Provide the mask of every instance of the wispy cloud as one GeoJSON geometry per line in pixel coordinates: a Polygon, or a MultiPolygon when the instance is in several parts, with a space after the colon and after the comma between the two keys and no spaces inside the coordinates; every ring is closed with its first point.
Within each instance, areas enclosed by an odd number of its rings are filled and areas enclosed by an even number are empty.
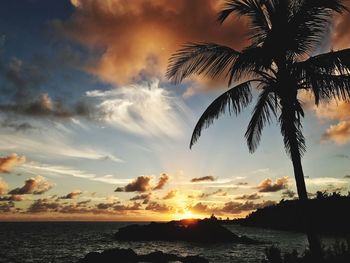
{"type": "Polygon", "coordinates": [[[29,162],[22,165],[21,168],[24,172],[28,172],[34,174],[42,173],[48,176],[71,176],[86,179],[93,181],[97,181],[109,184],[124,184],[130,181],[130,179],[120,179],[116,178],[112,175],[98,176],[95,174],[80,170],[69,167],[63,166],[59,166],[44,164],[36,162],[29,162]]]}
{"type": "Polygon", "coordinates": [[[187,114],[189,110],[181,100],[172,96],[168,91],[160,86],[158,79],[151,82],[137,85],[121,87],[105,91],[96,90],[87,92],[86,96],[90,98],[90,103],[96,106],[95,118],[112,126],[132,133],[149,136],[160,136],[177,137],[183,134],[187,114]]]}

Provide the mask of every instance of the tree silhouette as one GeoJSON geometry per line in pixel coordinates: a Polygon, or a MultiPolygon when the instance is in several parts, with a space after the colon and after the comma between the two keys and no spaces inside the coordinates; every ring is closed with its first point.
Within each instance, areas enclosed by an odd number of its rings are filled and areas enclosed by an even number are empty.
{"type": "Polygon", "coordinates": [[[324,38],[331,23],[333,15],[346,10],[342,0],[228,0],[218,16],[218,20],[221,24],[232,14],[248,17],[249,21],[249,46],[240,51],[235,50],[230,47],[212,43],[189,43],[179,50],[170,58],[166,76],[176,84],[194,74],[200,74],[215,78],[223,75],[228,81],[230,89],[213,101],[200,118],[193,132],[190,147],[198,140],[203,129],[208,127],[222,114],[226,112],[238,114],[252,101],[252,86],[260,92],[245,135],[250,152],[253,153],[259,145],[262,131],[265,125],[270,123],[274,115],[280,125],[285,148],[293,163],[294,173],[300,202],[305,212],[305,221],[310,249],[315,256],[320,256],[320,242],[313,230],[307,207],[308,200],[301,160],[306,149],[304,137],[302,131],[302,120],[304,113],[301,102],[298,98],[298,94],[301,90],[312,92],[316,106],[321,101],[327,101],[331,99],[350,100],[350,49],[335,51],[315,56],[311,56],[319,46],[324,38]]]}

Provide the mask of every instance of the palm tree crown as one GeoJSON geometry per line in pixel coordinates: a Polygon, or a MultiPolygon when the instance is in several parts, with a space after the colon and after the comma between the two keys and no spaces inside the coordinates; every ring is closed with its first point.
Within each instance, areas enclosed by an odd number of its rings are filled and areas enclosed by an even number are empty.
{"type": "Polygon", "coordinates": [[[350,49],[335,51],[315,56],[311,56],[322,41],[330,25],[333,14],[341,12],[346,9],[341,0],[231,0],[226,2],[225,6],[218,16],[218,21],[223,23],[230,14],[235,13],[239,16],[246,16],[250,19],[249,32],[250,45],[242,50],[238,51],[226,46],[210,43],[189,43],[171,57],[167,72],[167,77],[176,84],[194,74],[202,74],[214,78],[222,75],[227,78],[229,88],[234,82],[238,84],[221,95],[208,107],[200,118],[194,130],[191,140],[190,147],[197,141],[201,134],[202,129],[207,127],[226,110],[230,113],[239,114],[252,100],[252,86],[256,87],[260,93],[245,135],[250,152],[254,152],[258,146],[264,126],[271,121],[271,116],[276,116],[280,124],[286,150],[291,155],[291,143],[297,143],[297,154],[302,155],[305,150],[305,140],[302,133],[302,125],[301,120],[304,115],[301,103],[298,99],[298,91],[303,90],[312,91],[317,106],[321,100],[337,99],[346,100],[350,99],[350,49]]]}
{"type": "Polygon", "coordinates": [[[235,50],[229,47],[211,43],[191,43],[186,45],[171,57],[166,76],[176,84],[194,74],[203,74],[213,78],[223,76],[227,78],[230,89],[217,98],[203,113],[194,129],[190,144],[190,148],[197,141],[203,128],[207,128],[216,119],[226,111],[237,114],[252,102],[252,86],[258,90],[259,94],[245,136],[250,152],[254,152],[259,144],[264,126],[271,122],[273,115],[278,119],[283,137],[285,148],[292,161],[298,194],[305,217],[305,227],[312,254],[318,259],[322,257],[321,245],[317,236],[313,230],[309,204],[301,161],[301,157],[306,150],[305,139],[302,132],[302,120],[304,113],[301,102],[298,98],[298,91],[307,90],[313,94],[316,106],[321,101],[327,101],[331,99],[350,101],[350,49],[335,51],[319,55],[312,56],[324,38],[331,23],[333,14],[342,12],[346,10],[342,0],[229,0],[218,16],[218,21],[223,23],[230,14],[234,13],[239,16],[245,16],[249,18],[250,22],[248,35],[250,42],[249,46],[240,51],[235,50]]]}

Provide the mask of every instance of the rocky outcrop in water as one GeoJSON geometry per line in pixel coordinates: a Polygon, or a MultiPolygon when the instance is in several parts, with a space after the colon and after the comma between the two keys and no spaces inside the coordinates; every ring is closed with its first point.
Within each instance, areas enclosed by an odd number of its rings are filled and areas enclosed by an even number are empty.
{"type": "Polygon", "coordinates": [[[96,252],[92,252],[87,254],[84,258],[79,260],[78,263],[136,263],[140,262],[157,263],[177,262],[188,263],[209,263],[209,261],[199,256],[190,256],[182,257],[172,254],[167,254],[160,251],[154,252],[144,255],[138,255],[131,249],[121,249],[115,248],[117,249],[112,249],[106,250],[100,253],[96,252]]]}
{"type": "Polygon", "coordinates": [[[208,219],[202,220],[193,220],[173,221],[166,223],[155,223],[153,222],[147,225],[138,225],[136,224],[127,226],[119,229],[119,231],[114,235],[115,239],[122,241],[178,241],[201,242],[205,243],[226,242],[231,242],[249,244],[259,243],[258,242],[244,236],[241,237],[236,235],[220,224],[216,220],[208,219]]]}

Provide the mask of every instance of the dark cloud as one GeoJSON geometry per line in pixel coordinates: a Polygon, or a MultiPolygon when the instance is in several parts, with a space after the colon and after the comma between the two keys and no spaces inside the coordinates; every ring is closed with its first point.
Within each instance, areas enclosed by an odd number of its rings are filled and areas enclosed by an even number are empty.
{"type": "Polygon", "coordinates": [[[13,208],[16,206],[14,204],[11,200],[10,202],[2,203],[0,203],[0,212],[4,213],[13,212],[13,208]]]}
{"type": "Polygon", "coordinates": [[[150,184],[150,182],[152,178],[151,176],[140,176],[138,177],[124,187],[119,187],[114,191],[117,192],[145,192],[151,190],[152,188],[150,184]]]}
{"type": "Polygon", "coordinates": [[[274,182],[270,179],[269,178],[262,181],[258,187],[255,188],[257,188],[259,192],[276,192],[287,188],[288,186],[288,177],[283,177],[278,179],[274,182]]]}
{"type": "Polygon", "coordinates": [[[24,186],[19,188],[16,188],[10,191],[9,194],[18,195],[28,194],[32,194],[39,195],[44,193],[51,189],[54,185],[54,184],[50,182],[45,178],[41,176],[35,176],[37,177],[33,177],[26,180],[24,186]]]}
{"type": "Polygon", "coordinates": [[[24,131],[35,130],[39,128],[35,127],[29,123],[25,122],[21,122],[17,123],[12,120],[9,120],[11,119],[3,121],[0,125],[4,128],[8,128],[12,129],[16,131],[24,131]]]}
{"type": "Polygon", "coordinates": [[[130,201],[134,201],[143,200],[143,204],[147,204],[150,200],[152,194],[150,193],[145,193],[147,194],[143,194],[137,195],[129,199],[130,201]]]}
{"type": "Polygon", "coordinates": [[[82,193],[80,190],[76,190],[76,191],[71,192],[64,196],[60,197],[60,199],[74,199],[80,196],[82,193]]]}
{"type": "Polygon", "coordinates": [[[238,182],[237,185],[240,186],[248,185],[248,183],[246,182],[238,182]]]}
{"type": "Polygon", "coordinates": [[[145,210],[148,210],[161,213],[166,213],[172,211],[172,207],[169,206],[165,204],[161,204],[156,202],[151,202],[146,206],[145,210]]]}
{"type": "Polygon", "coordinates": [[[168,200],[174,198],[177,194],[178,191],[176,190],[172,190],[167,193],[166,194],[162,199],[164,200],[168,200]]]}
{"type": "Polygon", "coordinates": [[[24,200],[22,195],[8,195],[4,196],[0,196],[0,201],[14,201],[12,202],[20,201],[24,200]]]}
{"type": "Polygon", "coordinates": [[[286,190],[282,192],[282,198],[294,198],[296,196],[296,192],[294,192],[294,191],[290,189],[286,189],[286,190]]]}
{"type": "Polygon", "coordinates": [[[12,154],[4,157],[0,157],[0,173],[9,173],[13,167],[19,164],[21,164],[25,162],[25,157],[23,156],[18,156],[18,155],[14,153],[12,154]]]}
{"type": "Polygon", "coordinates": [[[239,200],[256,200],[261,198],[262,196],[257,193],[252,193],[254,194],[248,194],[250,195],[245,194],[240,196],[238,196],[234,199],[239,200]]]}
{"type": "Polygon", "coordinates": [[[28,213],[36,213],[51,212],[55,212],[59,211],[60,205],[58,202],[52,201],[46,198],[42,199],[38,199],[33,202],[29,207],[27,210],[28,213]]]}
{"type": "Polygon", "coordinates": [[[169,176],[167,174],[163,173],[164,174],[161,174],[156,185],[152,185],[151,182],[153,178],[152,176],[140,176],[135,179],[125,186],[123,187],[117,187],[115,191],[116,192],[145,192],[153,190],[161,190],[168,181],[169,180],[169,176]]]}
{"type": "Polygon", "coordinates": [[[344,178],[349,179],[350,179],[350,175],[345,175],[344,178]]]}
{"type": "Polygon", "coordinates": [[[220,194],[223,195],[228,194],[221,189],[219,189],[213,192],[205,193],[203,193],[199,194],[196,198],[206,198],[220,194]]]}
{"type": "Polygon", "coordinates": [[[161,173],[159,180],[157,184],[153,189],[154,190],[159,190],[163,188],[164,186],[168,181],[170,177],[167,174],[163,173],[162,175],[161,173]]]}
{"type": "Polygon", "coordinates": [[[191,182],[198,182],[211,181],[215,181],[215,180],[214,176],[205,176],[203,177],[199,177],[191,179],[191,182]]]}

